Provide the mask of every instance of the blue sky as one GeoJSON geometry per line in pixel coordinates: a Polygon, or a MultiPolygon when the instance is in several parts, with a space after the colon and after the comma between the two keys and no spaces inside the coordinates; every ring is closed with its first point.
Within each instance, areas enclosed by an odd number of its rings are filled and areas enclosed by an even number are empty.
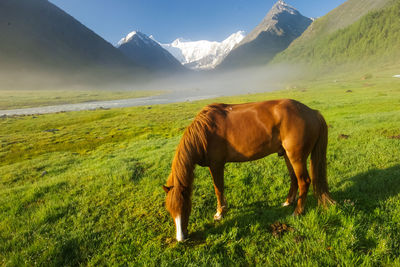
{"type": "MultiPolygon", "coordinates": [[[[221,41],[233,33],[242,30],[249,33],[263,18],[277,0],[155,0],[49,0],[114,45],[128,33],[134,30],[138,30],[148,35],[152,35],[159,41],[164,43],[171,42],[179,37],[190,40],[202,40],[221,41]]],[[[296,8],[304,15],[310,17],[321,17],[344,2],[346,0],[286,0],[286,2],[296,8]]]]}

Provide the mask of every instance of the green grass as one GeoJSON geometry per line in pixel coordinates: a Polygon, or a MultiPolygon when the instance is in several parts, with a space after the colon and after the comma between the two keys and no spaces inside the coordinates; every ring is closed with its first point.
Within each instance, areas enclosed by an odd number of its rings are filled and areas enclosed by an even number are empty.
{"type": "Polygon", "coordinates": [[[400,265],[400,140],[391,138],[400,134],[400,80],[373,73],[365,80],[358,78],[329,79],[294,84],[279,92],[223,98],[196,102],[154,106],[3,118],[0,120],[0,266],[119,265],[194,265],[323,265],[400,265]],[[213,222],[216,204],[211,178],[206,168],[197,167],[193,199],[193,209],[189,224],[190,240],[182,244],[176,243],[174,225],[164,206],[165,193],[160,186],[167,180],[174,151],[185,128],[204,105],[213,102],[226,102],[233,103],[264,100],[278,98],[293,98],[321,111],[329,124],[328,175],[331,192],[339,204],[326,210],[317,207],[316,200],[310,191],[305,216],[292,217],[293,207],[281,207],[289,188],[289,177],[283,160],[275,155],[254,162],[226,165],[226,190],[229,212],[222,222],[213,222]],[[290,225],[295,230],[274,238],[269,226],[277,221],[290,225]],[[339,138],[341,134],[349,135],[348,139],[339,138]],[[59,131],[47,132],[51,128],[59,131]]]}
{"type": "Polygon", "coordinates": [[[86,102],[108,100],[112,100],[134,98],[145,97],[160,94],[162,91],[128,91],[130,90],[122,91],[98,90],[0,90],[0,110],[24,108],[55,105],[81,103],[86,102]]]}

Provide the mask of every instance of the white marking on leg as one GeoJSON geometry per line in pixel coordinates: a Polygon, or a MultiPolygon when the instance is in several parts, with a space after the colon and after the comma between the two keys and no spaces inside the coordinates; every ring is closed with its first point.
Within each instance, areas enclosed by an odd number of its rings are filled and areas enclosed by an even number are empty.
{"type": "Polygon", "coordinates": [[[214,215],[214,220],[218,220],[217,221],[222,219],[222,215],[220,211],[216,211],[218,212],[214,215]]]}
{"type": "Polygon", "coordinates": [[[281,204],[283,205],[281,206],[285,207],[290,205],[290,203],[289,202],[285,202],[281,204]]]}
{"type": "Polygon", "coordinates": [[[182,231],[181,220],[181,219],[180,215],[175,218],[176,230],[176,238],[178,242],[180,242],[184,240],[184,235],[182,231]]]}

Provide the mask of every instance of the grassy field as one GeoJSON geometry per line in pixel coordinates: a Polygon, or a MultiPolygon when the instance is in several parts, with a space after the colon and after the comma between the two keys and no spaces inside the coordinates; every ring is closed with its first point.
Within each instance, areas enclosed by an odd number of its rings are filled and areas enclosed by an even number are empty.
{"type": "Polygon", "coordinates": [[[279,92],[223,98],[198,102],[153,106],[4,118],[0,120],[0,266],[118,265],[157,265],[162,266],[197,265],[308,265],[312,266],[341,265],[392,266],[400,263],[400,80],[389,76],[369,75],[362,77],[323,80],[294,84],[279,92]],[[190,239],[184,243],[176,243],[174,225],[164,206],[165,194],[161,187],[167,178],[175,148],[185,128],[204,105],[213,102],[226,102],[233,103],[264,100],[278,98],[293,98],[321,111],[329,124],[328,177],[332,195],[339,203],[327,210],[317,207],[316,200],[310,191],[305,216],[292,217],[293,207],[281,207],[289,188],[290,179],[283,160],[275,155],[251,163],[227,164],[225,172],[226,192],[230,209],[222,222],[213,222],[216,204],[211,178],[206,168],[197,167],[196,172],[192,214],[189,225],[190,239]],[[275,222],[287,224],[290,230],[276,235],[270,229],[275,222]]]}
{"type": "Polygon", "coordinates": [[[24,108],[55,105],[81,103],[86,102],[108,100],[112,100],[134,98],[145,97],[162,93],[161,91],[130,91],[90,90],[0,90],[0,110],[24,108]]]}

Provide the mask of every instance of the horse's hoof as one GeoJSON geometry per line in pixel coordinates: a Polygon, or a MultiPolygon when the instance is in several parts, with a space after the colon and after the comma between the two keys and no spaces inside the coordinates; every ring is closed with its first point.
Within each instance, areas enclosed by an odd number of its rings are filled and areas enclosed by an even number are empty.
{"type": "Polygon", "coordinates": [[[214,216],[214,220],[217,221],[223,220],[222,219],[223,217],[221,213],[219,212],[217,212],[214,216]]]}
{"type": "Polygon", "coordinates": [[[292,200],[291,201],[288,197],[284,203],[282,203],[283,208],[284,207],[291,206],[292,204],[296,202],[296,198],[295,198],[292,200]]]}
{"type": "Polygon", "coordinates": [[[292,215],[292,217],[299,218],[302,214],[303,213],[299,213],[295,211],[294,211],[292,215]]]}
{"type": "Polygon", "coordinates": [[[296,208],[293,214],[294,217],[297,217],[302,215],[304,211],[305,210],[301,211],[298,211],[296,208]]]}
{"type": "Polygon", "coordinates": [[[177,240],[177,243],[184,243],[190,238],[185,238],[183,239],[177,240]]]}
{"type": "Polygon", "coordinates": [[[178,243],[185,242],[187,239],[188,241],[188,234],[184,234],[180,235],[177,235],[176,239],[178,243]]]}

